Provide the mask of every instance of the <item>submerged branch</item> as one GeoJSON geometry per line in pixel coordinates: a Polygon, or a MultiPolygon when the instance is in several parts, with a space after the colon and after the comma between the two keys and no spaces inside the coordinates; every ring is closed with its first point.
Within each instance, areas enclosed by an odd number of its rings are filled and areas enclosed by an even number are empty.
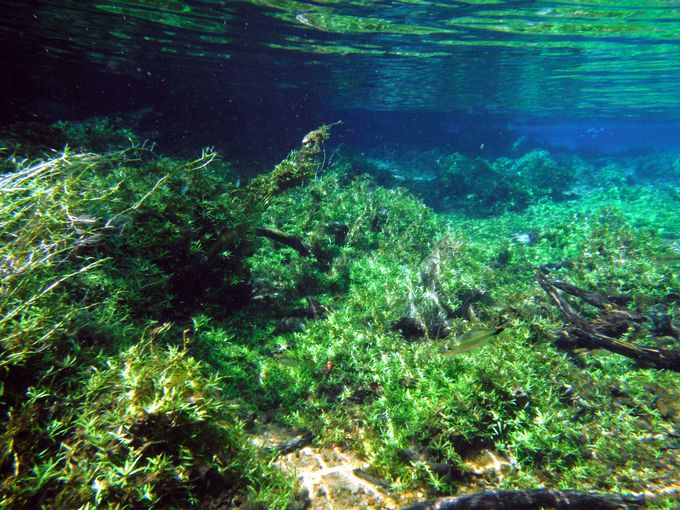
{"type": "Polygon", "coordinates": [[[402,510],[485,510],[489,509],[500,510],[537,510],[541,508],[552,508],[558,510],[615,510],[641,508],[645,503],[645,497],[637,495],[627,496],[615,494],[603,494],[570,490],[537,489],[533,490],[504,490],[490,491],[458,497],[450,497],[418,503],[402,510]]]}
{"type": "Polygon", "coordinates": [[[225,225],[218,233],[215,240],[204,256],[194,262],[189,270],[194,273],[198,272],[214,264],[219,254],[243,240],[244,236],[254,233],[259,236],[265,237],[289,246],[305,257],[313,254],[300,239],[273,229],[263,228],[252,229],[251,225],[256,222],[263,210],[267,208],[272,198],[316,175],[324,167],[324,162],[319,162],[316,157],[322,151],[323,143],[330,138],[330,129],[343,122],[339,121],[322,126],[308,133],[303,139],[300,148],[291,152],[291,154],[268,173],[260,175],[251,180],[248,186],[234,193],[235,206],[243,211],[242,222],[238,225],[225,225]]]}
{"type": "Polygon", "coordinates": [[[278,230],[269,228],[255,228],[255,234],[283,244],[292,248],[304,257],[311,256],[312,254],[308,247],[303,242],[300,238],[292,235],[290,235],[278,230]]]}
{"type": "Polygon", "coordinates": [[[551,285],[567,293],[578,297],[587,303],[599,308],[604,308],[609,305],[624,305],[632,301],[632,297],[625,295],[606,296],[595,292],[590,292],[560,280],[554,279],[550,280],[551,285]]]}
{"type": "Polygon", "coordinates": [[[644,317],[640,314],[626,310],[617,309],[609,310],[607,315],[590,322],[579,316],[563,294],[563,292],[577,296],[592,304],[596,302],[602,303],[603,308],[605,303],[611,304],[612,300],[558,281],[549,279],[543,273],[537,273],[537,281],[560,310],[567,320],[573,324],[572,328],[564,332],[561,342],[572,348],[584,347],[593,349],[600,348],[631,358],[652,364],[656,368],[672,370],[680,373],[680,350],[660,349],[636,345],[602,333],[598,329],[604,324],[610,323],[614,319],[626,325],[630,322],[638,322],[644,317]],[[597,300],[590,299],[594,296],[599,296],[597,300]]]}

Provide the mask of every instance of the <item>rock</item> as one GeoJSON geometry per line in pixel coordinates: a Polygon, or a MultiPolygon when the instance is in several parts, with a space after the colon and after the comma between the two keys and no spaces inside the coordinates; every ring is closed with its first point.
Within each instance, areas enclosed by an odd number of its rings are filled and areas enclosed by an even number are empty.
{"type": "MultiPolygon", "coordinates": [[[[294,452],[280,455],[276,463],[284,472],[296,476],[299,488],[296,498],[295,509],[323,510],[336,509],[350,510],[369,509],[397,509],[428,497],[424,492],[399,493],[391,490],[387,482],[366,473],[368,463],[351,452],[337,446],[325,447],[306,446],[294,452]]],[[[272,423],[260,424],[256,427],[255,444],[266,448],[270,448],[293,440],[296,436],[296,432],[272,423]]]]}
{"type": "Polygon", "coordinates": [[[513,461],[506,459],[497,452],[493,452],[487,449],[483,449],[474,456],[465,459],[465,466],[467,470],[475,475],[500,480],[513,469],[513,461]]]}

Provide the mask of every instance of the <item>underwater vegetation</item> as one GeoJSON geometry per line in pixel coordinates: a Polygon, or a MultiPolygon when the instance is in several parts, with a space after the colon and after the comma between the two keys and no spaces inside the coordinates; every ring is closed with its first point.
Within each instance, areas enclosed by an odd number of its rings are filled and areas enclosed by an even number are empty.
{"type": "MultiPolygon", "coordinates": [[[[0,187],[2,191],[2,317],[0,323],[3,414],[7,416],[2,433],[3,506],[16,508],[110,506],[187,505],[216,491],[232,498],[244,487],[270,483],[286,492],[287,483],[268,466],[268,459],[252,453],[243,435],[242,426],[219,395],[218,379],[189,354],[190,331],[161,321],[174,314],[171,274],[178,254],[184,254],[204,236],[199,225],[216,212],[199,207],[196,197],[219,199],[218,179],[200,171],[217,156],[206,151],[194,162],[175,162],[161,159],[140,145],[123,151],[104,154],[61,152],[41,161],[5,160],[0,187]],[[196,238],[187,240],[189,223],[196,238]]],[[[210,221],[227,221],[221,211],[210,221]]]]}
{"type": "Polygon", "coordinates": [[[456,153],[437,160],[437,165],[440,169],[437,179],[439,185],[433,199],[434,205],[445,208],[465,208],[468,212],[483,211],[490,215],[496,214],[505,209],[521,210],[543,198],[550,198],[557,201],[564,199],[574,182],[574,174],[568,166],[558,164],[547,151],[535,150],[515,160],[508,158],[500,158],[490,163],[481,158],[472,158],[456,153]]]}
{"type": "Polygon", "coordinates": [[[191,161],[162,157],[118,125],[99,121],[99,128],[52,126],[79,148],[39,154],[5,137],[0,182],[0,466],[3,508],[300,508],[312,497],[275,465],[275,459],[311,442],[313,448],[340,447],[364,459],[368,477],[401,494],[418,489],[431,498],[497,489],[508,491],[548,488],[615,495],[647,492],[651,508],[673,508],[679,465],[680,410],[678,370],[587,343],[585,333],[607,337],[642,352],[678,353],[680,314],[676,211],[680,198],[672,174],[652,170],[655,159],[678,162],[669,154],[619,161],[560,159],[542,150],[490,162],[457,154],[438,159],[440,187],[419,199],[417,181],[393,189],[381,186],[350,157],[331,158],[325,148],[334,123],[309,132],[300,145],[271,170],[241,185],[231,164],[208,148],[191,161]],[[296,431],[302,439],[279,450],[257,447],[258,428],[269,422],[296,431]],[[503,460],[501,469],[480,469],[478,459],[484,455],[503,460]],[[594,167],[607,169],[601,181],[591,182],[594,167]],[[573,323],[563,325],[566,302],[573,323]],[[422,200],[442,205],[437,213],[422,200]]]}

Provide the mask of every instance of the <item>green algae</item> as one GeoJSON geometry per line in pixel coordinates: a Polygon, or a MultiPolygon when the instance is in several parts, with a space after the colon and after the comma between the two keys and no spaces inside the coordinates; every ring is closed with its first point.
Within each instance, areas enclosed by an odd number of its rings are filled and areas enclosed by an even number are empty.
{"type": "Polygon", "coordinates": [[[229,200],[217,211],[200,207],[196,197],[217,199],[220,195],[216,179],[196,174],[216,157],[207,151],[198,160],[182,162],[159,158],[143,147],[104,154],[61,152],[44,160],[28,161],[13,158],[3,161],[1,223],[3,272],[0,369],[2,376],[2,411],[8,418],[3,424],[0,458],[3,472],[3,507],[164,506],[193,504],[224,491],[215,487],[234,485],[233,495],[257,492],[251,499],[274,505],[286,499],[291,485],[267,466],[268,458],[251,449],[242,432],[240,420],[218,397],[218,380],[187,352],[188,332],[168,324],[157,328],[158,322],[178,313],[178,305],[171,294],[173,261],[181,263],[190,224],[196,245],[201,243],[200,223],[212,214],[212,221],[228,221],[229,200]],[[277,495],[267,490],[278,486],[277,495]]]}
{"type": "MultiPolygon", "coordinates": [[[[62,152],[42,161],[3,160],[0,217],[2,228],[2,407],[8,418],[2,428],[3,505],[47,505],[201,505],[223,494],[218,487],[233,487],[231,495],[265,508],[284,508],[291,502],[292,483],[271,467],[269,456],[250,445],[253,416],[315,433],[317,444],[337,444],[359,453],[395,489],[424,486],[434,493],[449,494],[466,484],[512,488],[549,487],[607,491],[642,491],[678,477],[673,462],[680,383],[677,374],[637,366],[630,360],[608,352],[566,353],[552,345],[563,320],[533,279],[537,266],[551,267],[555,275],[591,290],[633,296],[632,308],[679,319],[677,266],[658,264],[653,258],[678,234],[672,180],[661,186],[654,161],[675,161],[672,155],[638,157],[633,180],[624,161],[590,162],[535,153],[498,163],[498,168],[522,168],[530,162],[537,189],[557,189],[567,168],[581,191],[568,200],[547,192],[517,208],[512,196],[500,194],[494,214],[475,218],[465,209],[438,214],[406,190],[381,188],[348,157],[322,172],[315,154],[301,160],[296,151],[268,173],[237,189],[230,166],[208,151],[193,162],[164,158],[137,146],[105,154],[62,152]],[[429,325],[441,319],[455,335],[503,322],[508,329],[483,348],[448,357],[435,338],[405,338],[394,325],[406,315],[429,325]],[[173,275],[209,254],[221,232],[238,233],[202,270],[209,272],[196,288],[199,300],[180,294],[173,275]],[[502,480],[489,473],[480,479],[470,473],[468,460],[485,447],[513,462],[502,480]],[[275,228],[304,240],[312,255],[248,234],[256,227],[275,228]],[[320,312],[300,316],[313,298],[320,312]],[[447,476],[433,468],[438,465],[450,466],[447,476]]],[[[119,140],[116,124],[99,122],[97,130],[68,128],[67,135],[99,144],[106,128],[119,140]]],[[[650,322],[627,333],[629,340],[654,344],[661,341],[650,322]]]]}

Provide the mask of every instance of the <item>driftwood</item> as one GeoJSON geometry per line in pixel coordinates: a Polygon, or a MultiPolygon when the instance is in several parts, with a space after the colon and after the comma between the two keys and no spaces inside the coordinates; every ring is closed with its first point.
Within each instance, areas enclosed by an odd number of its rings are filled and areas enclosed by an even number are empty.
{"type": "Polygon", "coordinates": [[[287,234],[281,231],[269,228],[255,228],[255,234],[262,237],[265,237],[276,242],[286,245],[296,250],[301,255],[306,257],[312,255],[312,253],[299,237],[287,234]]]}
{"type": "Polygon", "coordinates": [[[506,490],[490,491],[459,497],[450,497],[418,503],[402,510],[537,510],[541,508],[549,508],[559,510],[616,510],[640,508],[645,504],[644,496],[639,495],[625,496],[614,494],[604,494],[571,490],[537,489],[533,490],[506,490]]]}
{"type": "Polygon", "coordinates": [[[605,296],[601,294],[585,290],[557,279],[551,279],[550,282],[553,286],[567,293],[578,297],[590,304],[599,308],[603,308],[608,305],[626,305],[632,301],[632,297],[628,295],[623,295],[605,296]]]}
{"type": "Polygon", "coordinates": [[[621,335],[629,329],[632,323],[646,321],[646,315],[615,307],[624,300],[620,297],[609,297],[587,291],[561,281],[548,278],[544,273],[537,273],[537,281],[572,325],[569,329],[564,331],[558,343],[565,347],[574,348],[584,347],[593,349],[600,348],[648,363],[657,368],[666,369],[680,372],[680,350],[663,349],[639,346],[615,337],[621,335]],[[600,317],[590,322],[578,315],[564,295],[569,294],[580,298],[592,305],[604,310],[600,317]]]}

